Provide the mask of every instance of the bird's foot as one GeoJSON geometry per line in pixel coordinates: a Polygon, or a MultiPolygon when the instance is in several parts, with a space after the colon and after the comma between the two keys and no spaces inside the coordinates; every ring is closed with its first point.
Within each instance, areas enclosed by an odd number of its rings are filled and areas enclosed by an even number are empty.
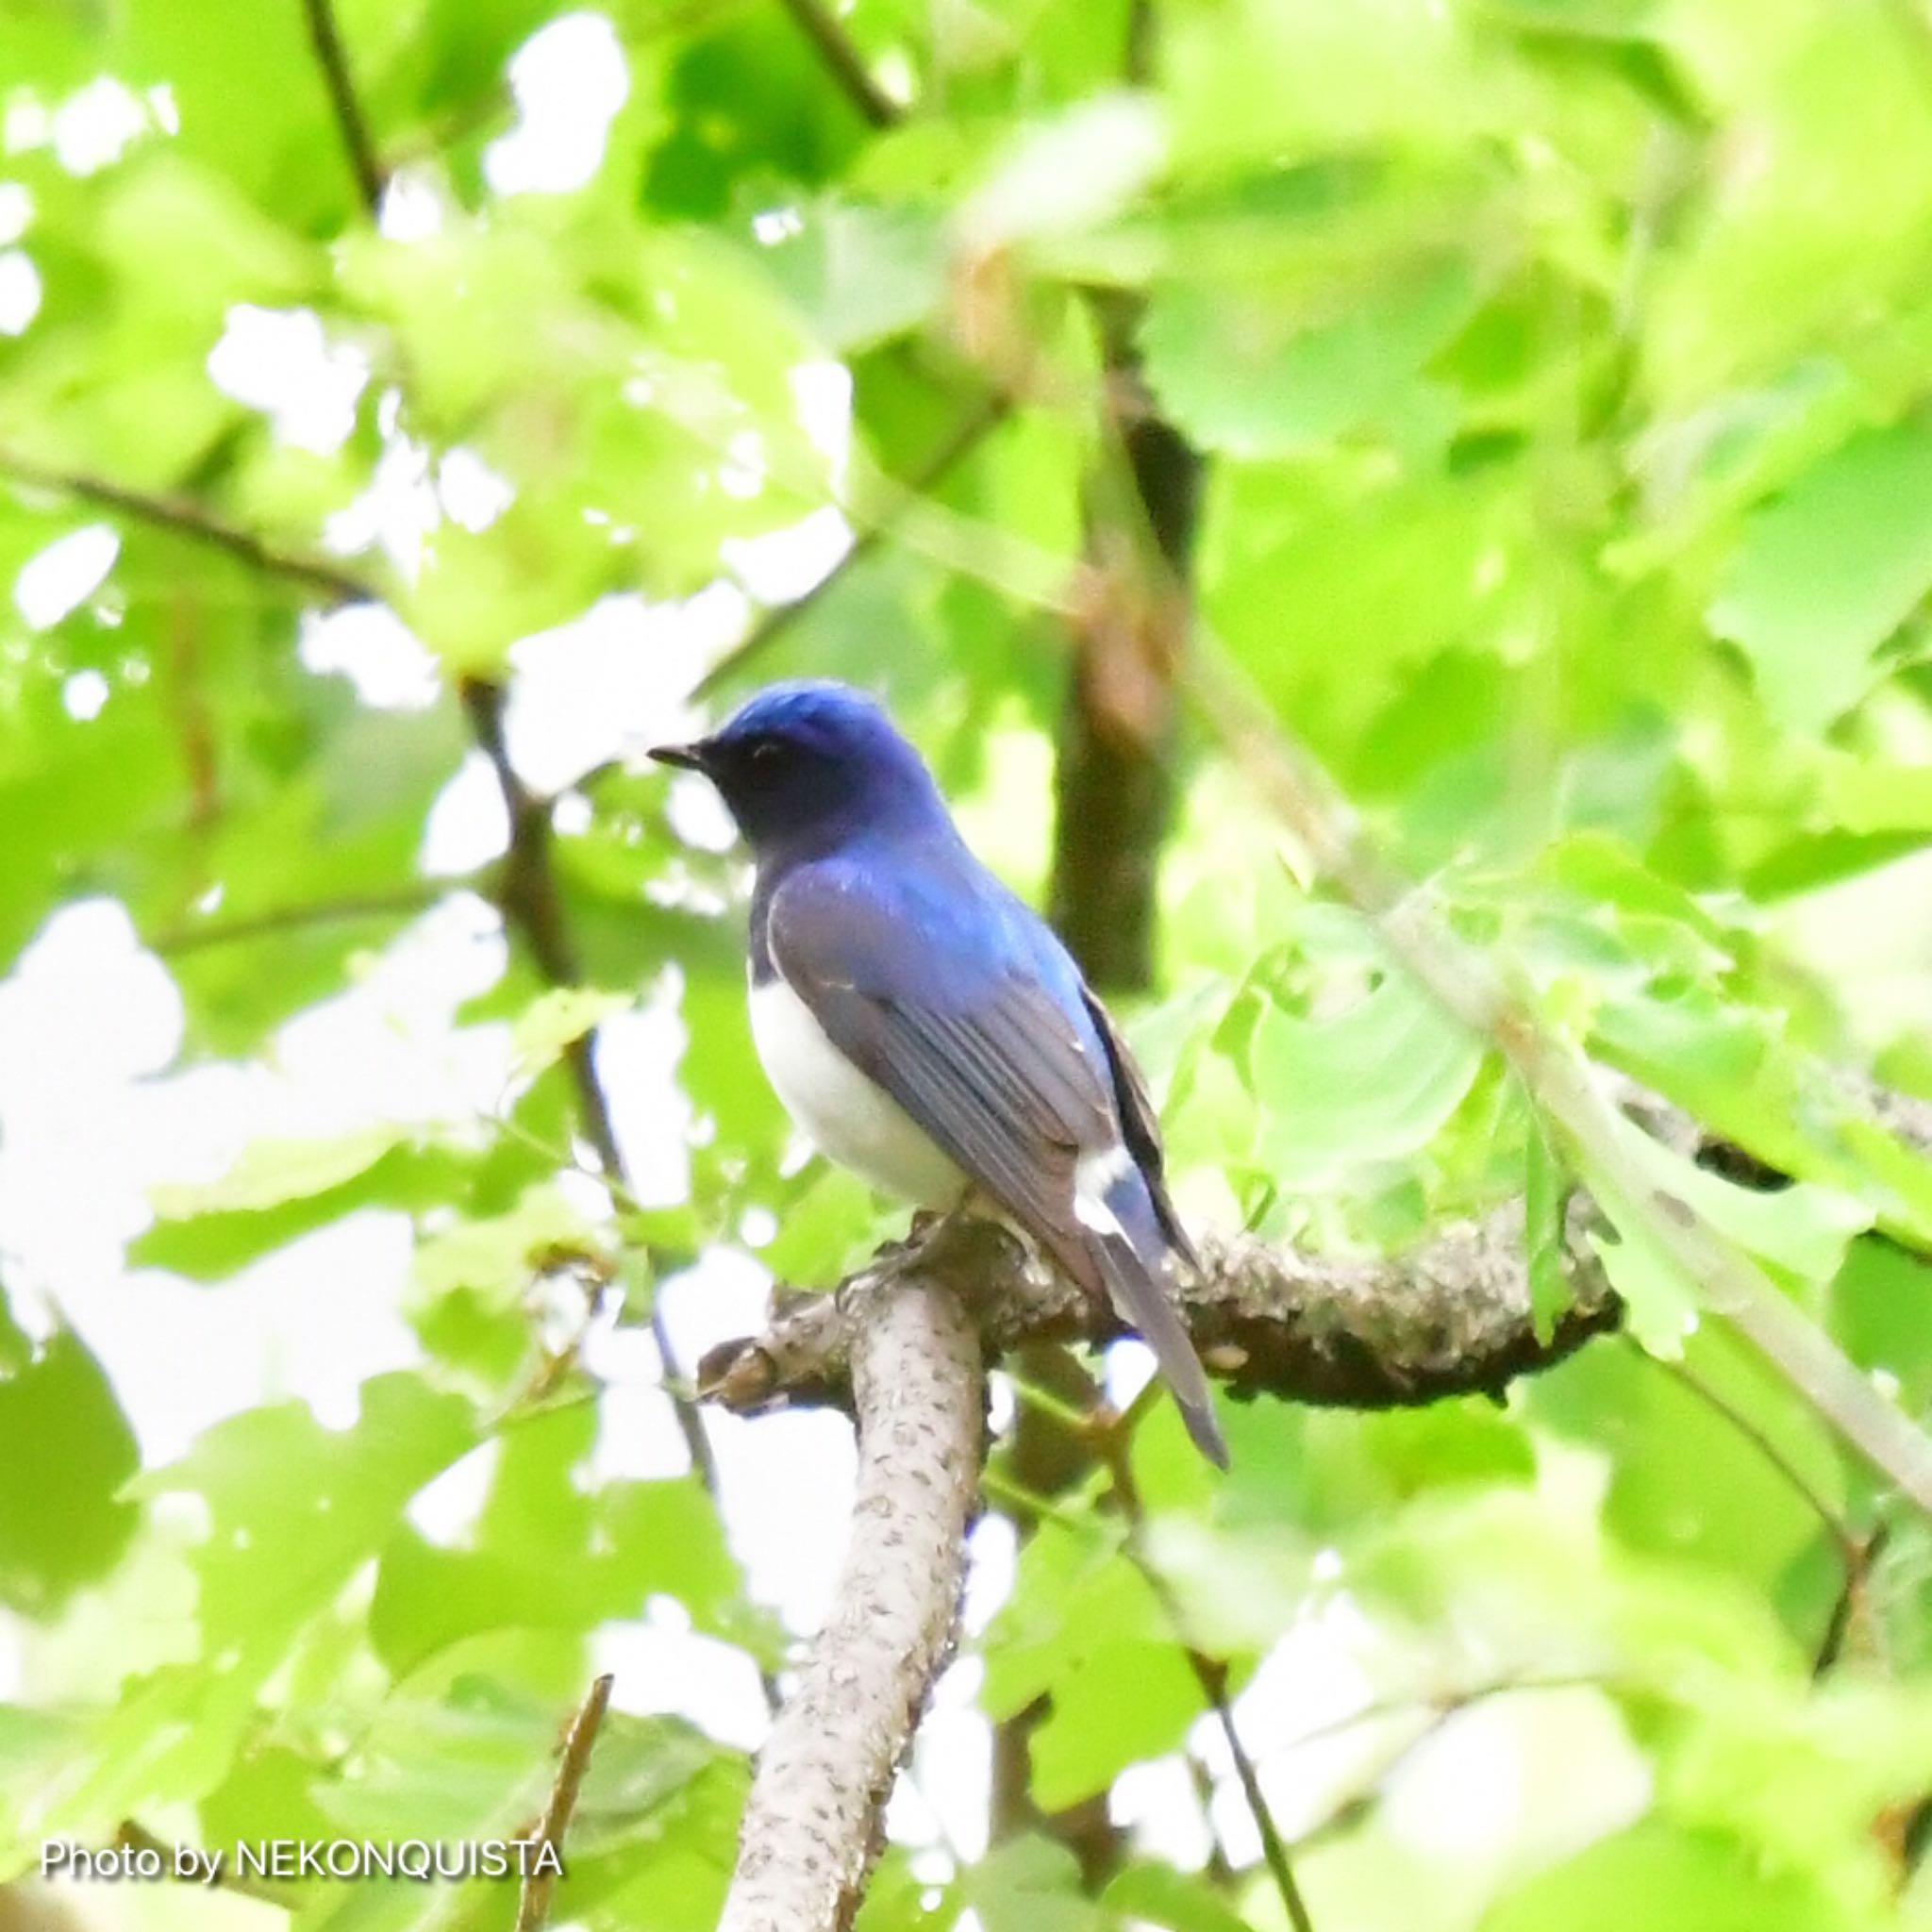
{"type": "Polygon", "coordinates": [[[885,1287],[915,1272],[929,1273],[945,1265],[956,1254],[976,1219],[970,1194],[947,1210],[920,1209],[914,1213],[907,1240],[888,1246],[869,1264],[833,1291],[840,1314],[845,1318],[853,1311],[849,1296],[859,1290],[871,1291],[885,1287]]]}

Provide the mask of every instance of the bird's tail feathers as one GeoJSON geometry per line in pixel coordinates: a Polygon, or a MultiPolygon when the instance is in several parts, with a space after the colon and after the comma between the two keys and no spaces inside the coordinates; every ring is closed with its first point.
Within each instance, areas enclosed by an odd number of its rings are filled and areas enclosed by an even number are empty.
{"type": "Polygon", "coordinates": [[[1117,1313],[1147,1342],[1180,1408],[1187,1431],[1200,1452],[1219,1469],[1228,1468],[1228,1452],[1217,1421],[1208,1378],[1168,1290],[1170,1256],[1137,1173],[1131,1171],[1116,1179],[1091,1211],[1080,1212],[1091,1254],[1117,1313]]]}

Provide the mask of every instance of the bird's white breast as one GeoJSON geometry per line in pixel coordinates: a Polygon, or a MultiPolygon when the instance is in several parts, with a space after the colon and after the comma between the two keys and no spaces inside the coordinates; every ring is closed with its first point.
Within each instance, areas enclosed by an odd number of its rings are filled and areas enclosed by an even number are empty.
{"type": "Polygon", "coordinates": [[[769,1078],[795,1123],[821,1152],[885,1191],[927,1207],[949,1208],[958,1202],[965,1182],[959,1171],[881,1087],[861,1072],[834,1045],[808,1007],[780,975],[751,989],[750,1009],[754,1041],[769,1078]]]}

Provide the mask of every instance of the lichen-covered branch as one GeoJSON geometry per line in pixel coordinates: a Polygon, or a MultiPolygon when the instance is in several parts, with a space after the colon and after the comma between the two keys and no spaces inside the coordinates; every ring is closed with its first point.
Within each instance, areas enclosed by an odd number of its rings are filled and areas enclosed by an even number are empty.
{"type": "MultiPolygon", "coordinates": [[[[1366,1408],[1411,1406],[1463,1392],[1499,1393],[1515,1376],[1555,1365],[1593,1336],[1618,1327],[1623,1312],[1587,1240],[1592,1210],[1581,1197],[1572,1208],[1567,1262],[1574,1300],[1546,1340],[1538,1337],[1531,1315],[1520,1204],[1502,1207],[1481,1220],[1450,1226],[1409,1252],[1390,1257],[1330,1258],[1301,1255],[1249,1237],[1209,1238],[1203,1242],[1203,1270],[1178,1286],[1184,1316],[1206,1365],[1239,1396],[1264,1393],[1317,1405],[1366,1408]]],[[[705,1397],[741,1414],[782,1404],[851,1406],[854,1325],[844,1296],[782,1294],[766,1332],[713,1348],[699,1368],[705,1397]]],[[[969,1301],[985,1347],[997,1355],[1034,1341],[1105,1341],[1122,1332],[1113,1314],[1030,1260],[1011,1235],[982,1224],[958,1237],[933,1266],[969,1301]]]]}
{"type": "Polygon", "coordinates": [[[843,1379],[858,1417],[859,1464],[850,1542],[831,1611],[760,1755],[741,1827],[739,1859],[719,1932],[829,1932],[850,1925],[882,1840],[882,1809],[932,1683],[950,1647],[965,1574],[965,1535],[976,1505],[984,1424],[984,1380],[979,1341],[961,1300],[947,1283],[917,1269],[855,1282],[838,1298],[843,1379]]]}

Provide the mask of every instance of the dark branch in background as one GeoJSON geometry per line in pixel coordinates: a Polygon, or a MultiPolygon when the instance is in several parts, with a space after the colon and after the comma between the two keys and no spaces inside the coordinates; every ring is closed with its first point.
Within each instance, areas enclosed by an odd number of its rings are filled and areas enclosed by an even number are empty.
{"type": "Polygon", "coordinates": [[[303,0],[309,33],[361,203],[372,223],[379,217],[385,175],[358,97],[330,0],[303,0]]]}
{"type": "Polygon", "coordinates": [[[365,601],[382,601],[382,593],[352,572],[326,559],[281,549],[263,538],[221,521],[198,505],[183,499],[142,492],[85,474],[61,472],[0,450],[0,474],[25,487],[60,494],[174,533],[189,541],[225,552],[258,572],[282,579],[319,595],[328,607],[365,601]]]}
{"type": "MultiPolygon", "coordinates": [[[[606,1673],[595,1679],[571,1724],[560,1749],[559,1763],[549,1800],[533,1840],[554,1848],[560,1863],[562,1847],[615,1681],[613,1675],[606,1673]]],[[[524,1878],[513,1932],[538,1932],[545,1919],[558,1874],[550,1871],[532,1871],[524,1878]]]]}
{"type": "MultiPolygon", "coordinates": [[[[461,685],[459,693],[475,741],[491,766],[507,811],[509,832],[496,899],[508,927],[522,941],[543,981],[554,988],[582,984],[580,965],[557,888],[550,802],[530,791],[515,768],[505,736],[506,691],[499,683],[472,678],[461,685]]],[[[576,1093],[585,1134],[607,1176],[627,1191],[629,1184],[606,1095],[595,1067],[593,1035],[573,1040],[563,1058],[576,1093]]],[[[650,1322],[680,1429],[695,1471],[712,1494],[718,1492],[715,1463],[701,1414],[677,1387],[681,1373],[660,1311],[654,1306],[650,1322]]]]}
{"type": "Polygon", "coordinates": [[[817,0],[781,0],[788,13],[812,43],[843,94],[859,114],[876,130],[895,125],[903,114],[899,105],[883,92],[865,65],[861,56],[833,15],[817,0]]]}
{"type": "Polygon", "coordinates": [[[965,1534],[976,1506],[984,1428],[985,1383],[977,1340],[958,1295],[923,1266],[855,1282],[845,1296],[851,1386],[858,1423],[858,1466],[850,1541],[827,1620],[761,1751],[741,1826],[738,1863],[718,1932],[848,1932],[883,1839],[882,1809],[934,1680],[951,1647],[965,1574],[965,1534]]]}
{"type": "MultiPolygon", "coordinates": [[[[741,675],[761,658],[858,563],[873,553],[891,533],[892,521],[888,515],[866,525],[833,568],[799,597],[768,612],[742,640],[715,663],[697,683],[691,694],[695,701],[712,694],[722,683],[741,675]]],[[[969,407],[943,439],[902,485],[908,497],[916,497],[933,489],[983,441],[1007,413],[1007,400],[995,392],[969,407]]]]}
{"type": "Polygon", "coordinates": [[[1131,341],[1141,312],[1139,301],[1107,295],[1094,301],[1105,346],[1108,461],[1088,486],[1087,592],[1074,629],[1072,666],[1057,746],[1055,845],[1048,914],[1089,976],[1101,990],[1143,989],[1152,981],[1158,862],[1174,811],[1173,745],[1178,707],[1174,684],[1191,625],[1189,577],[1203,475],[1201,458],[1181,435],[1148,407],[1131,341]]]}

